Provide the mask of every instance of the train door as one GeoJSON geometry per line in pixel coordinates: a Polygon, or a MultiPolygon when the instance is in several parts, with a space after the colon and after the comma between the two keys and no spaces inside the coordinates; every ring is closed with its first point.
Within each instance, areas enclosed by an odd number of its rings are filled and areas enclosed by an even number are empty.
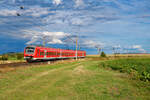
{"type": "Polygon", "coordinates": [[[84,51],[82,54],[83,58],[84,56],[84,51]]]}
{"type": "Polygon", "coordinates": [[[44,50],[44,58],[48,57],[47,56],[47,50],[44,50]]]}
{"type": "Polygon", "coordinates": [[[62,57],[62,50],[60,48],[60,53],[59,57],[62,57]]]}

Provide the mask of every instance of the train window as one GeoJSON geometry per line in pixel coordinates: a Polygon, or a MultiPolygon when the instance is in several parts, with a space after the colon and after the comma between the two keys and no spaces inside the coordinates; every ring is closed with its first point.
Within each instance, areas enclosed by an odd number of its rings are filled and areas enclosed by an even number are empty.
{"type": "Polygon", "coordinates": [[[58,53],[54,52],[54,56],[55,55],[58,53]]]}
{"type": "Polygon", "coordinates": [[[49,53],[49,52],[47,52],[46,54],[48,57],[49,53]]]}
{"type": "Polygon", "coordinates": [[[40,52],[40,55],[43,56],[44,54],[44,52],[40,52]]]}
{"type": "Polygon", "coordinates": [[[54,54],[54,52],[49,52],[50,56],[53,56],[54,54]]]}
{"type": "Polygon", "coordinates": [[[35,49],[34,47],[26,47],[26,51],[25,49],[26,53],[27,54],[33,54],[35,49]]]}

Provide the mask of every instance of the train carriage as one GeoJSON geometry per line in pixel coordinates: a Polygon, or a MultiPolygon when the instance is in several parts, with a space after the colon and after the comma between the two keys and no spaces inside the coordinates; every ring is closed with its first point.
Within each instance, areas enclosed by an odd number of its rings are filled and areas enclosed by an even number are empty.
{"type": "MultiPolygon", "coordinates": [[[[52,48],[37,46],[27,46],[24,51],[24,59],[28,61],[26,62],[30,62],[38,60],[45,60],[58,59],[71,58],[75,58],[76,56],[76,51],[74,50],[70,50],[60,49],[52,48]]],[[[77,57],[84,57],[86,56],[86,52],[84,51],[79,51],[78,49],[77,53],[77,57]]]]}

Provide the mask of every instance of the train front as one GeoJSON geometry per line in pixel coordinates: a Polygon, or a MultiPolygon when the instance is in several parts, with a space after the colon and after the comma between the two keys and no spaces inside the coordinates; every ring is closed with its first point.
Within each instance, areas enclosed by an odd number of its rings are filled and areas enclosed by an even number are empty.
{"type": "Polygon", "coordinates": [[[33,46],[29,46],[25,48],[24,53],[24,59],[28,62],[32,62],[35,54],[35,47],[33,46]]]}

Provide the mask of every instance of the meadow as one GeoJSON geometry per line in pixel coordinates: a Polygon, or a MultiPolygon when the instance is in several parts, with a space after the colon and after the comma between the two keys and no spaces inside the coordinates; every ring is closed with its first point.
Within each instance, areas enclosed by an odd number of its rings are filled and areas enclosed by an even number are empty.
{"type": "Polygon", "coordinates": [[[150,100],[150,95],[149,97],[150,89],[150,84],[148,78],[140,79],[145,76],[138,77],[144,72],[149,73],[150,58],[141,57],[137,58],[120,58],[114,59],[94,57],[90,57],[76,61],[72,60],[70,61],[66,61],[54,64],[47,65],[43,65],[27,67],[21,67],[11,71],[3,73],[0,73],[0,100],[150,100]]]}
{"type": "Polygon", "coordinates": [[[99,65],[105,68],[108,67],[114,70],[119,70],[121,72],[125,72],[133,76],[132,77],[132,78],[139,79],[143,81],[150,81],[150,58],[128,58],[124,59],[120,59],[109,61],[104,62],[99,65]]]}

